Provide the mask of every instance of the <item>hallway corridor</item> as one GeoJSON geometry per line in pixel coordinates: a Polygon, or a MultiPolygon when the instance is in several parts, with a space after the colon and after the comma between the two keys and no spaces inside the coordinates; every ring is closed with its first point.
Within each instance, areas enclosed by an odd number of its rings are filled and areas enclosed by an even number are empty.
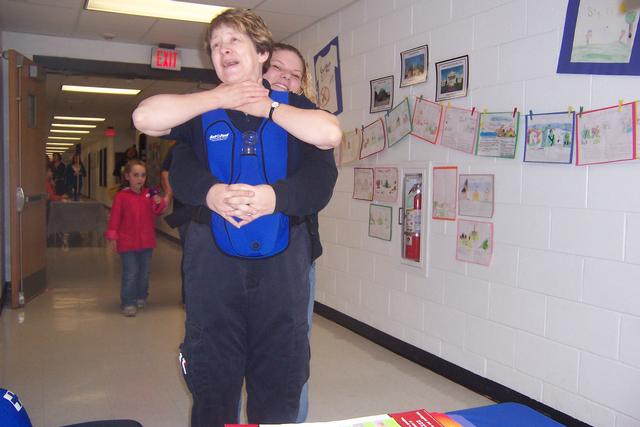
{"type": "MultiPolygon", "coordinates": [[[[58,248],[47,248],[48,290],[19,310],[4,309],[0,321],[0,385],[17,393],[29,414],[34,427],[52,427],[98,419],[129,418],[138,420],[146,427],[188,427],[190,398],[181,376],[177,361],[177,347],[183,335],[184,312],[180,303],[179,269],[180,249],[176,243],[160,237],[153,259],[148,305],[134,318],[126,318],[119,314],[120,259],[105,248],[71,247],[68,252],[58,248]]],[[[484,405],[492,402],[380,347],[323,318],[315,315],[312,333],[312,362],[309,421],[324,421],[420,408],[444,411],[484,405]]]]}

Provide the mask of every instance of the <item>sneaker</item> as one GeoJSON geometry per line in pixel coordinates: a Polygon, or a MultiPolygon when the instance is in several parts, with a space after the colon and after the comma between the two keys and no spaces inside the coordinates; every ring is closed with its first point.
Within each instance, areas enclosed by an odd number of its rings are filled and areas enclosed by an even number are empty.
{"type": "Polygon", "coordinates": [[[122,314],[127,317],[135,317],[137,313],[137,309],[136,306],[127,306],[122,309],[122,314]]]}
{"type": "Polygon", "coordinates": [[[138,309],[140,309],[144,308],[146,301],[143,299],[139,299],[136,301],[136,305],[138,309]]]}

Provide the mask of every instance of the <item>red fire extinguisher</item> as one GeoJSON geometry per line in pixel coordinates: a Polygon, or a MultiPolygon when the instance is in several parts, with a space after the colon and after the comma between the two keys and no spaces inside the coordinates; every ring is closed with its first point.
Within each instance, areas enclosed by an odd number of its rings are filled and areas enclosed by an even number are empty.
{"type": "Polygon", "coordinates": [[[420,262],[421,218],[421,207],[422,203],[421,184],[418,183],[409,191],[414,193],[413,202],[413,209],[406,209],[405,224],[405,258],[420,262]]]}

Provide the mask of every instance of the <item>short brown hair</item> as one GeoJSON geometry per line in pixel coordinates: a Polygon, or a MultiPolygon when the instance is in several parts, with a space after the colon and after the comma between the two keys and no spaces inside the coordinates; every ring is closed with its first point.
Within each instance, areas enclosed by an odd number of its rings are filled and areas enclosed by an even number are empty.
{"type": "Polygon", "coordinates": [[[212,19],[207,32],[207,49],[210,54],[210,43],[213,32],[221,26],[228,26],[244,33],[247,34],[252,41],[258,54],[266,53],[270,55],[272,50],[273,44],[272,34],[261,17],[251,10],[245,9],[229,9],[212,19]]]}

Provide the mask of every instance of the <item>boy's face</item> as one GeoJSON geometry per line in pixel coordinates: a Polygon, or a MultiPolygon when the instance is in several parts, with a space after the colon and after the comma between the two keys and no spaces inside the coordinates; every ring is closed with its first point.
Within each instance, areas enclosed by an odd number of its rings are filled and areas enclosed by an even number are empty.
{"type": "Polygon", "coordinates": [[[218,76],[223,83],[238,83],[246,81],[250,81],[261,82],[261,75],[262,65],[268,58],[268,53],[259,54],[249,36],[245,33],[225,25],[221,25],[212,32],[210,41],[211,55],[211,59],[218,76]]]}
{"type": "Polygon", "coordinates": [[[136,192],[140,192],[146,180],[146,170],[143,166],[139,165],[133,165],[129,173],[125,173],[125,177],[129,183],[131,189],[136,192]]]}

